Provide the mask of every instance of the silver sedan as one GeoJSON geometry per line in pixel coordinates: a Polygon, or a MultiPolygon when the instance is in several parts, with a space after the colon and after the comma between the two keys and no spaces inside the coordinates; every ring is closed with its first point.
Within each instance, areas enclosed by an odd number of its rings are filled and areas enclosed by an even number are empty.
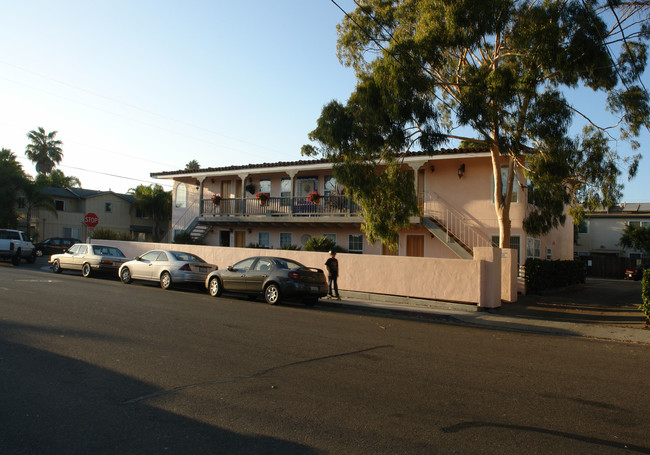
{"type": "Polygon", "coordinates": [[[174,284],[187,283],[203,283],[210,272],[217,270],[217,266],[206,262],[198,256],[186,252],[166,250],[152,250],[125,263],[121,266],[118,273],[122,282],[127,284],[135,280],[158,281],[163,289],[170,289],[174,284]]]}

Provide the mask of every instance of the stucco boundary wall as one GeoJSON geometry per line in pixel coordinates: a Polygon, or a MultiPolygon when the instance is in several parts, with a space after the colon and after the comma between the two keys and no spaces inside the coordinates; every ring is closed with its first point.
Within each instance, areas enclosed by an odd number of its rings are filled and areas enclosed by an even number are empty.
{"type": "MultiPolygon", "coordinates": [[[[514,298],[516,302],[516,277],[503,278],[501,271],[510,269],[502,264],[508,258],[502,258],[502,250],[495,248],[476,248],[475,260],[392,256],[363,255],[342,253],[337,254],[340,267],[339,286],[340,290],[474,304],[487,308],[500,307],[501,300],[512,301],[512,286],[507,287],[514,279],[515,285],[514,298]]],[[[195,254],[223,269],[249,256],[278,256],[293,259],[307,266],[325,269],[324,263],[329,257],[328,253],[291,250],[256,249],[159,243],[95,240],[93,242],[116,246],[128,257],[132,258],[152,249],[180,250],[195,254]]]]}

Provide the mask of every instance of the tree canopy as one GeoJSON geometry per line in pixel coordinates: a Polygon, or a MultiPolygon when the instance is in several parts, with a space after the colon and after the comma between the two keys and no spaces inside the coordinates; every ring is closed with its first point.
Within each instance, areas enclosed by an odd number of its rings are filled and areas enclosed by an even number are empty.
{"type": "Polygon", "coordinates": [[[171,191],[165,191],[161,185],[155,184],[151,185],[139,185],[135,188],[128,191],[134,196],[134,206],[144,214],[152,217],[152,232],[154,241],[158,241],[164,232],[162,224],[169,220],[171,216],[172,204],[172,198],[171,191]]]}
{"type": "Polygon", "coordinates": [[[25,155],[35,164],[36,170],[39,174],[47,174],[51,173],[54,167],[61,162],[63,155],[61,146],[62,142],[56,138],[57,130],[46,134],[43,127],[38,127],[37,130],[30,131],[27,135],[30,142],[26,147],[25,155]]]}
{"type": "Polygon", "coordinates": [[[36,177],[35,182],[41,186],[47,186],[59,188],[81,188],[81,182],[77,177],[73,176],[68,176],[64,174],[62,170],[57,169],[53,169],[49,174],[45,174],[39,173],[36,177]]]}
{"type": "Polygon", "coordinates": [[[625,227],[618,244],[623,247],[641,251],[645,254],[650,254],[650,227],[636,226],[628,224],[625,227]]]}
{"type": "Polygon", "coordinates": [[[200,165],[198,161],[195,159],[193,159],[187,163],[185,169],[188,170],[198,170],[200,169],[200,165]]]}
{"type": "Polygon", "coordinates": [[[335,100],[325,106],[309,138],[317,144],[303,146],[303,155],[324,155],[332,160],[336,177],[363,208],[365,221],[364,231],[371,242],[376,239],[393,242],[399,229],[408,225],[408,217],[416,214],[415,189],[401,163],[404,152],[415,150],[430,152],[452,139],[484,144],[491,156],[495,207],[500,229],[500,247],[510,246],[510,201],[517,172],[530,180],[528,199],[536,201],[523,223],[528,234],[541,235],[564,223],[567,203],[576,219],[581,220],[583,207],[611,206],[622,196],[619,178],[623,170],[633,178],[641,155],[625,157],[618,153],[617,144],[627,140],[635,150],[640,129],[650,126],[649,96],[640,79],[646,64],[646,41],[648,37],[647,2],[626,2],[618,0],[539,0],[355,0],[356,7],[337,27],[339,61],[354,69],[359,83],[345,105],[335,100]],[[615,126],[598,124],[571,102],[571,91],[579,88],[607,94],[605,105],[588,109],[610,110],[615,126]],[[575,119],[587,125],[578,136],[570,128],[575,119]],[[501,167],[507,165],[507,178],[502,182],[501,167]]]}
{"type": "Polygon", "coordinates": [[[26,183],[26,176],[21,166],[16,157],[9,149],[3,148],[0,151],[0,182],[3,182],[0,186],[0,227],[15,227],[18,217],[16,210],[16,203],[20,191],[26,183]]]}

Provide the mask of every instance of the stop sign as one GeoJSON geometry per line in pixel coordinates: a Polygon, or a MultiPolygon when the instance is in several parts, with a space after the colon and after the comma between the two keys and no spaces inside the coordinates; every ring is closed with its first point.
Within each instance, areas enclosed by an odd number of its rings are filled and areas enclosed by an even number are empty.
{"type": "Polygon", "coordinates": [[[84,217],[84,224],[88,227],[93,228],[98,225],[99,219],[97,215],[95,213],[89,212],[84,217]]]}

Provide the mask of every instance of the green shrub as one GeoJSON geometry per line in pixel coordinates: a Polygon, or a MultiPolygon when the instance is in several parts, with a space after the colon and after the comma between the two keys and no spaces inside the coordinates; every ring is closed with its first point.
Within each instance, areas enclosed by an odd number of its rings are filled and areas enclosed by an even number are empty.
{"type": "Polygon", "coordinates": [[[247,245],[247,248],[258,249],[268,249],[268,247],[263,245],[257,244],[259,243],[251,243],[247,245]]]}
{"type": "Polygon", "coordinates": [[[174,237],[173,243],[178,244],[202,245],[205,243],[201,240],[195,240],[192,238],[190,233],[186,232],[178,232],[174,237]]]}
{"type": "Polygon", "coordinates": [[[329,237],[321,236],[319,237],[312,237],[304,244],[303,249],[305,251],[310,251],[327,252],[333,250],[339,252],[343,252],[344,250],[336,245],[336,242],[329,237]]]}
{"type": "Polygon", "coordinates": [[[642,281],[642,303],[638,308],[646,315],[646,325],[650,325],[650,269],[646,269],[643,274],[642,281]]]}
{"type": "Polygon", "coordinates": [[[280,249],[285,250],[300,250],[300,247],[296,245],[285,245],[280,249]]]}
{"type": "Polygon", "coordinates": [[[586,273],[583,261],[571,261],[563,260],[552,261],[528,258],[525,264],[525,272],[526,292],[533,294],[541,292],[545,290],[569,286],[577,284],[584,283],[586,278],[586,273]]]}
{"type": "Polygon", "coordinates": [[[107,228],[99,228],[94,230],[91,237],[94,239],[115,240],[130,241],[134,240],[132,236],[128,233],[122,232],[119,233],[107,228]]]}

